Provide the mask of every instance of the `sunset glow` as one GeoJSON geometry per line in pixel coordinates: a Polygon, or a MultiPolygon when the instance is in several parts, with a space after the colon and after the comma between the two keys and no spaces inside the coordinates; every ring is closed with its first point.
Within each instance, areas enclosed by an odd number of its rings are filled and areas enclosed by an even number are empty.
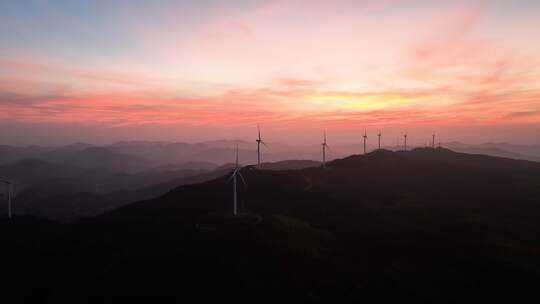
{"type": "Polygon", "coordinates": [[[489,140],[534,141],[540,130],[540,4],[533,1],[435,1],[394,0],[380,1],[167,1],[157,6],[148,1],[116,1],[111,3],[86,1],[3,1],[0,6],[0,118],[5,127],[0,139],[17,143],[30,143],[33,133],[60,139],[55,130],[69,128],[99,130],[96,141],[111,141],[128,138],[148,139],[195,140],[254,136],[246,130],[260,123],[275,140],[290,140],[286,135],[310,132],[314,138],[325,129],[352,139],[352,132],[365,129],[418,130],[425,133],[443,129],[449,139],[465,138],[475,132],[489,140]],[[153,131],[138,132],[144,126],[153,131]]]}

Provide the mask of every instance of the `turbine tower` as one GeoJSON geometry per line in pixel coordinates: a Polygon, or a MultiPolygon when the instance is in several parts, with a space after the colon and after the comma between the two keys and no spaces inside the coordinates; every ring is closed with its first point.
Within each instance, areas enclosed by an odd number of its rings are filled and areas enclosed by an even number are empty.
{"type": "Polygon", "coordinates": [[[11,219],[12,217],[12,183],[9,181],[4,180],[0,180],[0,183],[4,183],[7,186],[8,190],[8,218],[11,219]]]}
{"type": "Polygon", "coordinates": [[[363,153],[366,154],[366,147],[367,137],[368,139],[367,134],[367,130],[365,130],[365,133],[363,137],[363,153]]]}
{"type": "Polygon", "coordinates": [[[238,145],[237,143],[236,150],[236,159],[235,168],[229,179],[229,180],[232,179],[233,181],[233,215],[236,216],[238,212],[237,195],[237,175],[241,178],[243,183],[245,184],[245,180],[240,172],[241,167],[239,166],[238,155],[238,145]]]}
{"type": "Polygon", "coordinates": [[[407,138],[408,136],[406,132],[404,135],[404,150],[407,151],[407,138]]]}
{"type": "Polygon", "coordinates": [[[432,135],[432,147],[434,150],[435,147],[435,143],[436,135],[434,132],[432,135]]]}
{"type": "Polygon", "coordinates": [[[323,168],[326,168],[326,149],[330,147],[327,144],[326,136],[326,132],[324,132],[324,139],[322,145],[323,165],[322,163],[323,168]]]}
{"type": "Polygon", "coordinates": [[[381,147],[381,130],[379,130],[378,137],[378,148],[380,151],[381,147]]]}
{"type": "Polygon", "coordinates": [[[261,135],[260,129],[259,125],[257,125],[258,133],[258,138],[256,139],[257,145],[257,165],[260,169],[261,162],[261,158],[260,147],[261,143],[265,146],[267,146],[265,142],[262,140],[261,135]]]}

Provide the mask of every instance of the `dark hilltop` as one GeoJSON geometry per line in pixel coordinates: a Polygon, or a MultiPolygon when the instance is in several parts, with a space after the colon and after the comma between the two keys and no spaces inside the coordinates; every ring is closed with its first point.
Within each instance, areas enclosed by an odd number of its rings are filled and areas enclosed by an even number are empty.
{"type": "Polygon", "coordinates": [[[228,169],[211,179],[178,187],[159,197],[125,205],[100,215],[68,223],[61,223],[27,216],[1,221],[2,261],[9,261],[2,272],[10,279],[5,287],[21,299],[62,302],[87,302],[99,297],[120,296],[161,296],[181,300],[187,299],[270,303],[275,301],[316,303],[341,302],[388,302],[445,303],[516,301],[535,298],[540,271],[540,163],[487,156],[457,153],[449,150],[425,148],[398,152],[379,150],[363,155],[355,155],[327,163],[326,170],[316,164],[285,164],[283,169],[267,165],[270,170],[248,166],[240,170],[246,182],[238,185],[240,215],[232,217],[232,188],[228,169]]]}

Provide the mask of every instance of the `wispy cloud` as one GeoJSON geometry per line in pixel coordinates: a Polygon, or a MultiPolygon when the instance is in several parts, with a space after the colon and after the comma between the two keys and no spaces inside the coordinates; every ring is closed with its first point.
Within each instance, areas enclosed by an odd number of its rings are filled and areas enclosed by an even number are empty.
{"type": "MultiPolygon", "coordinates": [[[[529,16],[528,22],[503,19],[494,13],[495,1],[424,2],[396,1],[267,1],[244,6],[210,7],[206,3],[198,4],[207,9],[193,14],[191,5],[136,23],[129,23],[125,17],[106,21],[117,25],[116,30],[126,29],[125,38],[132,48],[116,58],[112,49],[91,48],[91,60],[78,39],[49,42],[72,48],[73,52],[49,54],[46,47],[38,57],[22,47],[20,56],[0,47],[0,118],[6,121],[30,123],[90,123],[104,126],[155,125],[178,125],[193,129],[203,126],[225,129],[262,122],[276,126],[298,129],[317,128],[322,125],[343,129],[370,126],[446,126],[520,124],[540,124],[540,86],[537,81],[540,76],[540,43],[500,35],[505,28],[515,34],[532,31],[525,27],[538,20],[529,16]]],[[[84,20],[68,18],[62,18],[61,25],[83,24],[84,20]]],[[[98,35],[91,26],[80,30],[89,39],[98,35]]],[[[113,43],[114,51],[125,47],[113,43]]]]}

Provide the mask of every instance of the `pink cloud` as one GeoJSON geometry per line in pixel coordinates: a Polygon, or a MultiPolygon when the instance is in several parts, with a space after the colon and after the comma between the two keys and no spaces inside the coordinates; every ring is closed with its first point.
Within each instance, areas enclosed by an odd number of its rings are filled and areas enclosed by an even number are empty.
{"type": "Polygon", "coordinates": [[[323,124],[337,128],[345,128],[365,126],[400,126],[479,124],[490,124],[498,121],[513,122],[525,120],[529,122],[540,122],[538,115],[514,115],[517,111],[536,113],[540,96],[537,92],[519,91],[498,95],[485,92],[471,95],[446,89],[434,90],[371,92],[328,92],[302,89],[297,91],[295,86],[285,90],[278,83],[277,88],[266,88],[258,90],[232,90],[216,96],[184,98],[152,98],[145,95],[122,93],[76,97],[63,96],[32,99],[30,103],[24,103],[24,96],[18,96],[18,101],[10,103],[4,102],[0,104],[1,113],[0,117],[5,120],[28,122],[77,123],[77,122],[102,124],[116,126],[151,124],[165,125],[170,124],[183,124],[187,126],[206,126],[230,128],[262,122],[269,124],[277,124],[300,128],[316,127],[323,124]],[[464,98],[455,104],[437,108],[417,108],[391,109],[362,112],[348,110],[296,111],[285,108],[288,102],[300,100],[306,96],[313,93],[334,95],[338,94],[358,97],[398,95],[410,98],[434,98],[446,94],[454,94],[456,98],[464,98]]]}
{"type": "Polygon", "coordinates": [[[324,11],[336,3],[275,1],[237,14],[211,20],[201,29],[194,30],[193,39],[185,41],[168,31],[144,32],[141,38],[152,57],[145,69],[105,69],[36,62],[14,58],[0,59],[0,116],[3,120],[36,123],[91,123],[113,126],[177,124],[190,127],[210,126],[216,128],[231,128],[258,123],[301,129],[319,128],[323,125],[341,129],[371,126],[441,126],[486,125],[510,123],[539,123],[539,88],[536,84],[539,68],[537,54],[524,55],[517,44],[504,45],[483,34],[481,27],[486,17],[486,4],[443,5],[440,9],[407,14],[393,21],[372,17],[378,12],[396,5],[401,1],[361,2],[359,6],[365,14],[361,18],[344,10],[324,11]],[[382,109],[345,109],[332,99],[349,99],[361,105],[372,97],[384,103],[385,99],[403,99],[411,102],[402,104],[397,103],[382,109]],[[308,4],[310,9],[303,11],[294,10],[308,4]],[[313,97],[323,97],[315,103],[313,97]],[[184,76],[187,81],[177,81],[184,76]]]}

